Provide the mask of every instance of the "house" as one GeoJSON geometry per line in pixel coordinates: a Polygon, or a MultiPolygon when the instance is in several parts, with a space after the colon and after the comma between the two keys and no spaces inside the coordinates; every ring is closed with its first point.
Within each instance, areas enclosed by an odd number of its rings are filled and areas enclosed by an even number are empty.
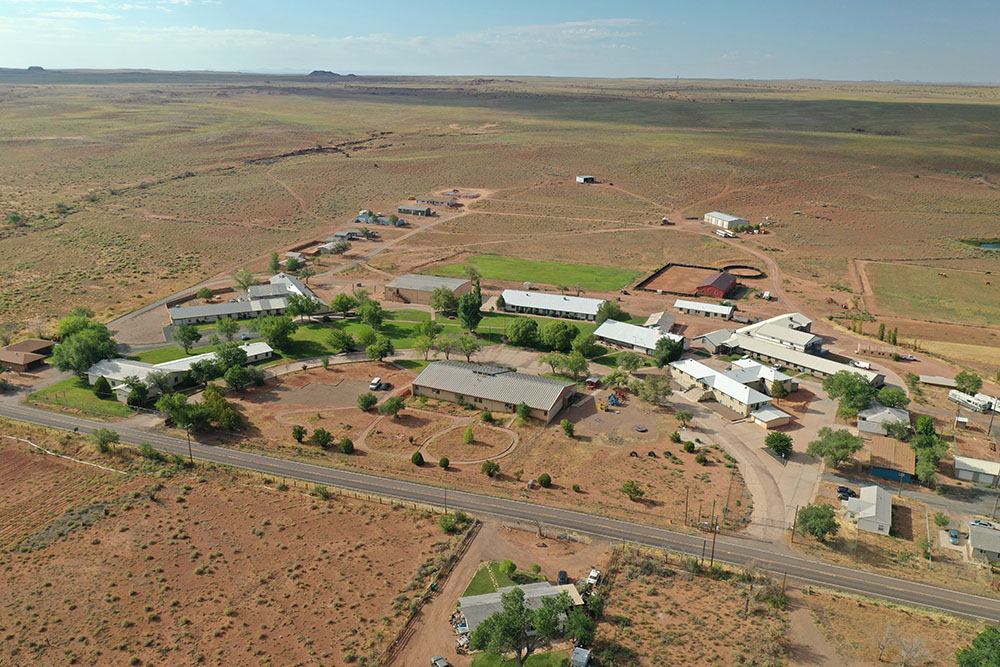
{"type": "Polygon", "coordinates": [[[405,219],[397,217],[395,221],[390,217],[379,215],[374,215],[369,212],[364,212],[355,218],[355,223],[368,224],[372,224],[376,225],[402,227],[407,225],[405,219]]]}
{"type": "Polygon", "coordinates": [[[753,419],[754,423],[763,426],[767,431],[775,428],[789,424],[793,419],[791,415],[771,405],[769,405],[758,410],[751,412],[749,416],[753,419]]]}
{"type": "Polygon", "coordinates": [[[906,426],[910,426],[910,413],[904,409],[892,408],[873,402],[871,407],[857,413],[857,427],[859,432],[883,436],[887,434],[887,424],[898,424],[906,426]]]}
{"type": "Polygon", "coordinates": [[[875,436],[871,442],[870,471],[873,476],[893,481],[910,483],[915,475],[916,456],[909,444],[883,436],[875,436]]]}
{"type": "Polygon", "coordinates": [[[500,587],[496,592],[477,595],[460,597],[458,601],[459,610],[464,617],[468,632],[472,633],[478,625],[498,611],[502,609],[502,596],[515,588],[519,588],[524,592],[525,606],[530,609],[540,609],[543,599],[556,596],[564,592],[569,596],[574,606],[584,605],[582,597],[573,585],[553,585],[547,582],[537,582],[518,586],[500,587]]]}
{"type": "Polygon", "coordinates": [[[412,395],[460,403],[468,403],[478,408],[498,412],[513,413],[520,403],[526,403],[531,411],[531,416],[546,423],[550,423],[562,409],[568,406],[571,398],[576,392],[576,383],[569,382],[522,373],[510,368],[453,361],[437,361],[428,365],[412,383],[412,395]]]}
{"type": "Polygon", "coordinates": [[[470,280],[463,278],[454,278],[415,274],[407,274],[395,278],[385,285],[385,300],[406,303],[429,305],[433,291],[442,287],[449,290],[457,297],[472,292],[472,284],[470,280]]]}
{"type": "Polygon", "coordinates": [[[325,305],[321,299],[307,286],[296,276],[282,272],[271,277],[268,282],[272,285],[284,285],[288,293],[295,294],[312,299],[318,302],[322,305],[325,305]]]}
{"type": "Polygon", "coordinates": [[[591,650],[580,647],[575,647],[571,655],[570,662],[570,667],[589,667],[591,664],[591,650]]]}
{"type": "Polygon", "coordinates": [[[167,309],[172,325],[211,323],[223,318],[240,319],[247,319],[262,316],[283,314],[287,308],[287,297],[267,297],[265,298],[253,298],[226,303],[209,304],[192,306],[177,306],[167,309]]]}
{"type": "Polygon", "coordinates": [[[691,347],[704,350],[712,354],[718,353],[720,349],[733,335],[733,330],[721,329],[691,338],[691,347]]]}
{"type": "Polygon", "coordinates": [[[363,239],[363,236],[359,230],[339,230],[332,235],[328,240],[327,238],[327,243],[335,243],[341,241],[352,241],[358,239],[363,239]]]}
{"type": "Polygon", "coordinates": [[[821,378],[829,376],[841,371],[859,374],[875,387],[883,386],[885,379],[884,375],[875,371],[863,369],[831,360],[822,356],[810,354],[741,333],[736,331],[721,347],[733,350],[740,350],[751,356],[785,368],[790,368],[803,372],[808,372],[821,378]]]}
{"type": "Polygon", "coordinates": [[[674,304],[674,308],[683,313],[689,315],[698,315],[706,317],[714,317],[728,320],[732,318],[735,308],[732,306],[725,306],[716,304],[699,302],[681,299],[677,299],[674,304]]]}
{"type": "Polygon", "coordinates": [[[576,182],[582,184],[591,184],[596,183],[595,177],[591,175],[577,175],[576,178],[576,182]]]}
{"type": "Polygon", "coordinates": [[[455,198],[450,199],[423,198],[419,198],[416,203],[431,206],[445,206],[450,208],[454,208],[462,206],[455,198]]]}
{"type": "Polygon", "coordinates": [[[1000,463],[956,455],[954,459],[954,467],[955,477],[960,480],[997,486],[1000,481],[1000,463]]]}
{"type": "Polygon", "coordinates": [[[687,345],[683,336],[664,332],[659,329],[649,328],[609,319],[603,322],[594,332],[595,337],[603,342],[619,348],[632,350],[648,355],[653,353],[659,340],[665,338],[682,343],[685,349],[687,345]]]}
{"type": "Polygon", "coordinates": [[[735,333],[744,334],[765,341],[781,345],[788,348],[813,354],[818,354],[822,352],[822,338],[811,333],[812,320],[799,313],[787,313],[745,326],[737,329],[735,333]]]}
{"type": "Polygon", "coordinates": [[[508,289],[502,292],[504,311],[591,321],[596,319],[597,311],[605,300],[570,296],[550,293],[508,289]]]}
{"type": "Polygon", "coordinates": [[[1000,530],[984,526],[969,524],[969,531],[968,547],[970,558],[976,558],[981,559],[989,563],[997,562],[1000,558],[1000,530]]]}
{"type": "Polygon", "coordinates": [[[750,358],[735,360],[727,374],[734,379],[771,396],[776,383],[782,385],[785,396],[798,390],[799,386],[797,381],[790,376],[772,367],[760,363],[750,358]]]}
{"type": "Polygon", "coordinates": [[[750,225],[749,220],[737,217],[726,213],[716,212],[710,212],[705,214],[704,221],[710,224],[714,225],[723,229],[728,230],[744,225],[750,225]]]}
{"type": "Polygon", "coordinates": [[[704,296],[721,299],[725,298],[737,285],[736,277],[723,271],[710,275],[695,288],[695,295],[704,296]]]}
{"type": "Polygon", "coordinates": [[[873,485],[860,488],[859,497],[849,498],[846,502],[846,514],[849,519],[857,523],[858,529],[885,535],[889,535],[892,519],[892,504],[890,492],[878,486],[873,485]]]}
{"type": "Polygon", "coordinates": [[[672,378],[686,389],[699,388],[703,391],[697,400],[713,398],[721,404],[744,417],[748,417],[752,413],[770,405],[772,399],[760,391],[744,384],[727,372],[718,371],[698,361],[691,359],[681,359],[670,364],[672,378]]]}
{"type": "MultiPolygon", "coordinates": [[[[215,359],[215,352],[209,352],[160,363],[155,365],[153,369],[161,371],[186,373],[194,363],[215,359]]],[[[273,350],[265,341],[243,343],[240,347],[247,355],[247,364],[253,364],[270,359],[273,355],[273,350]]]]}
{"type": "Polygon", "coordinates": [[[662,311],[650,314],[643,326],[658,329],[665,333],[671,331],[676,324],[676,320],[675,316],[669,313],[662,311]]]}
{"type": "Polygon", "coordinates": [[[428,206],[401,205],[396,208],[398,213],[406,215],[413,215],[421,217],[429,217],[434,215],[434,211],[428,206]]]}
{"type": "Polygon", "coordinates": [[[304,262],[306,258],[302,252],[290,251],[285,253],[286,260],[290,259],[294,259],[299,261],[304,262]]]}
{"type": "Polygon", "coordinates": [[[27,372],[42,365],[46,357],[50,354],[55,343],[51,341],[39,339],[26,339],[0,348],[0,367],[16,372],[27,372]]]}

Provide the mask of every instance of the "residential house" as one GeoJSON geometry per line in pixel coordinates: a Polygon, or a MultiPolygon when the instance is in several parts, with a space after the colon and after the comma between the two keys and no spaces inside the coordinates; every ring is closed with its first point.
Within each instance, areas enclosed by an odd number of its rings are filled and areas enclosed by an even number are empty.
{"type": "Polygon", "coordinates": [[[860,488],[859,497],[849,498],[846,502],[846,513],[849,520],[856,522],[858,529],[885,535],[889,534],[892,522],[892,497],[890,492],[878,486],[873,485],[860,488]]]}
{"type": "Polygon", "coordinates": [[[553,585],[548,582],[537,582],[518,586],[501,587],[496,592],[477,595],[460,597],[458,601],[459,611],[464,618],[467,631],[471,634],[480,623],[502,609],[502,596],[515,588],[520,588],[524,593],[525,606],[530,609],[536,609],[540,608],[545,598],[554,597],[564,592],[569,596],[573,606],[583,606],[583,598],[573,585],[553,585]]]}
{"type": "Polygon", "coordinates": [[[864,410],[859,411],[857,415],[857,429],[862,433],[883,436],[887,434],[887,425],[892,424],[897,424],[909,427],[910,423],[910,414],[906,409],[892,408],[873,402],[872,406],[864,410]]]}
{"type": "Polygon", "coordinates": [[[50,354],[55,343],[53,341],[38,339],[26,339],[0,348],[0,368],[16,372],[27,372],[39,367],[43,364],[46,357],[50,354]]]}
{"type": "Polygon", "coordinates": [[[664,338],[681,343],[686,350],[687,342],[683,336],[664,332],[657,328],[649,328],[609,319],[602,323],[594,332],[595,337],[602,342],[618,348],[631,350],[648,355],[653,353],[659,340],[664,338]]]}
{"type": "Polygon", "coordinates": [[[910,483],[915,475],[916,456],[914,450],[905,442],[879,435],[874,437],[871,444],[870,471],[873,476],[899,482],[910,483]]]}
{"type": "Polygon", "coordinates": [[[728,372],[718,371],[698,361],[691,359],[681,359],[670,364],[672,378],[686,389],[698,388],[702,390],[698,400],[711,398],[742,416],[747,418],[752,413],[771,405],[772,398],[760,391],[742,383],[728,372]]]}
{"type": "Polygon", "coordinates": [[[530,409],[532,417],[546,423],[551,422],[562,409],[568,406],[577,389],[575,383],[522,373],[510,368],[453,361],[437,361],[428,365],[412,383],[412,395],[460,403],[470,404],[477,408],[503,413],[513,413],[520,403],[526,403],[530,409]]]}
{"type": "Polygon", "coordinates": [[[502,295],[505,311],[510,312],[541,315],[545,316],[594,321],[598,310],[605,300],[541,292],[508,289],[503,291],[502,295]]]}
{"type": "Polygon", "coordinates": [[[395,278],[385,285],[384,299],[388,301],[429,305],[433,292],[437,289],[443,287],[449,290],[457,297],[467,294],[472,292],[473,286],[470,280],[463,278],[455,278],[416,274],[407,274],[395,278]]]}
{"type": "Polygon", "coordinates": [[[429,217],[435,214],[433,210],[428,206],[401,205],[397,207],[398,213],[406,215],[413,215],[421,217],[429,217]]]}
{"type": "Polygon", "coordinates": [[[1000,530],[984,526],[969,524],[969,531],[968,547],[970,558],[974,558],[981,559],[989,563],[994,563],[1000,560],[1000,530]]]}

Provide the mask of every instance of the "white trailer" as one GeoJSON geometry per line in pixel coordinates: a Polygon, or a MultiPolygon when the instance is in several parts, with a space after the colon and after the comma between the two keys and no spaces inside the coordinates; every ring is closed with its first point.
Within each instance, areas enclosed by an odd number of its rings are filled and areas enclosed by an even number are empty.
{"type": "Polygon", "coordinates": [[[986,412],[990,407],[988,402],[972,395],[961,392],[955,389],[949,391],[948,398],[953,401],[976,412],[986,412]]]}

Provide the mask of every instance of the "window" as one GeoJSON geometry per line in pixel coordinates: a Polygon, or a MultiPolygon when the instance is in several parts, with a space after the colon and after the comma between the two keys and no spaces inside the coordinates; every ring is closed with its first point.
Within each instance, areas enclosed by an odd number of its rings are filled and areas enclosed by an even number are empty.
{"type": "Polygon", "coordinates": [[[432,390],[434,394],[440,394],[440,390],[436,389],[434,389],[432,390]]]}

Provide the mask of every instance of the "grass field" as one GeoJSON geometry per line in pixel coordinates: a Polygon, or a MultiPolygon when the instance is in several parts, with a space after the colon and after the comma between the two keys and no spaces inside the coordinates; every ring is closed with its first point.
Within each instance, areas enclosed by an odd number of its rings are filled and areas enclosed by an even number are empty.
{"type": "Polygon", "coordinates": [[[869,263],[866,268],[876,299],[878,311],[900,316],[911,317],[935,321],[983,324],[995,324],[1000,321],[1000,277],[971,272],[899,264],[869,263]]]}
{"type": "Polygon", "coordinates": [[[477,267],[484,278],[497,280],[538,283],[547,285],[572,287],[578,285],[586,290],[603,291],[611,291],[619,289],[629,284],[639,275],[639,271],[579,264],[574,264],[528,260],[494,255],[478,255],[465,264],[452,264],[434,268],[431,272],[436,275],[455,277],[463,277],[465,268],[470,265],[477,267]]]}
{"type": "Polygon", "coordinates": [[[544,576],[518,570],[510,577],[499,570],[499,562],[490,562],[478,570],[463,595],[467,596],[483,594],[497,591],[497,587],[493,585],[489,571],[492,571],[493,575],[497,582],[499,588],[503,588],[516,585],[522,585],[535,582],[546,581],[544,576]]]}
{"type": "Polygon", "coordinates": [[[85,378],[80,378],[75,376],[61,381],[28,396],[27,401],[40,404],[62,411],[74,412],[90,417],[101,419],[117,419],[130,417],[134,414],[127,406],[114,399],[101,399],[96,396],[85,378]]]}

